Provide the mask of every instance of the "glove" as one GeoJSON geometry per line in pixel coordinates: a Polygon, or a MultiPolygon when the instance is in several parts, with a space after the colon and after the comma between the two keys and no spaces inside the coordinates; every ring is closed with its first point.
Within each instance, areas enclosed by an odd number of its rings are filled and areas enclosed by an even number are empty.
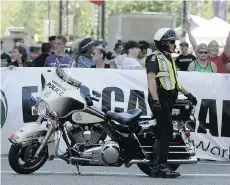
{"type": "Polygon", "coordinates": [[[153,100],[152,103],[153,101],[152,105],[153,103],[152,107],[153,105],[153,109],[157,109],[157,110],[161,109],[161,105],[159,101],[160,100],[153,100]]]}
{"type": "Polygon", "coordinates": [[[152,107],[151,110],[152,108],[153,117],[156,118],[161,114],[161,105],[159,101],[160,100],[152,100],[151,107],[152,107]]]}
{"type": "Polygon", "coordinates": [[[197,101],[196,97],[194,97],[190,92],[188,95],[184,95],[187,97],[188,97],[188,98],[192,103],[192,104],[196,106],[197,105],[197,101]]]}

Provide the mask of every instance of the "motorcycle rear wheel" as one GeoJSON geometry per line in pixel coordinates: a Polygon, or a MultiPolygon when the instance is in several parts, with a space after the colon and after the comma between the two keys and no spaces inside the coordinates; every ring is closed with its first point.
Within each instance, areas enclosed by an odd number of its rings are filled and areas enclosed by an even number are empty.
{"type": "MultiPolygon", "coordinates": [[[[151,176],[152,171],[152,167],[146,164],[137,164],[138,168],[144,173],[149,176],[151,176]]],[[[180,164],[169,164],[169,167],[174,171],[175,171],[179,168],[180,164]]]]}
{"type": "Polygon", "coordinates": [[[44,165],[48,158],[48,147],[46,146],[40,154],[38,158],[34,159],[30,157],[33,155],[40,145],[39,143],[34,143],[30,145],[25,147],[11,145],[10,151],[9,149],[8,161],[12,169],[16,172],[20,174],[28,174],[32,173],[36,171],[44,165]],[[25,164],[21,164],[20,162],[20,158],[24,163],[25,164]]]}

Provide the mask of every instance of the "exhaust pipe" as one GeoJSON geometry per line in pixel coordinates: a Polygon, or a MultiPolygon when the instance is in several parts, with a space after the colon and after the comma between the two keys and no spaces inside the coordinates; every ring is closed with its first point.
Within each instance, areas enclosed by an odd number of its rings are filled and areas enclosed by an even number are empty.
{"type": "Polygon", "coordinates": [[[75,161],[82,161],[95,162],[99,162],[99,160],[90,159],[88,158],[74,157],[70,157],[70,160],[75,161]]]}
{"type": "Polygon", "coordinates": [[[134,164],[148,164],[149,165],[154,164],[149,160],[145,159],[141,160],[134,160],[136,159],[129,161],[126,165],[125,163],[125,167],[128,168],[132,166],[134,164]]]}
{"type": "MultiPolygon", "coordinates": [[[[192,157],[189,159],[168,159],[167,162],[169,164],[195,164],[197,163],[197,159],[196,157],[192,157]]],[[[145,159],[143,160],[134,160],[136,159],[132,160],[126,164],[125,163],[125,167],[129,168],[130,167],[134,164],[142,164],[153,165],[152,161],[150,160],[145,159]]]]}

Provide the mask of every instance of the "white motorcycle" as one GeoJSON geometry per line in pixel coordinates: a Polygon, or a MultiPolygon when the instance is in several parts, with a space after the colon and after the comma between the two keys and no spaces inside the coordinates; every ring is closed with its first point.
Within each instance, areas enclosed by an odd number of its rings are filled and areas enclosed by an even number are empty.
{"type": "MultiPolygon", "coordinates": [[[[40,96],[36,101],[36,105],[39,115],[37,122],[26,125],[11,135],[9,140],[12,144],[8,156],[10,166],[16,172],[22,174],[29,174],[35,172],[44,165],[47,159],[52,160],[57,156],[65,161],[69,164],[76,165],[79,174],[79,166],[104,166],[119,167],[123,165],[129,167],[134,164],[137,164],[141,171],[151,176],[154,155],[153,144],[155,141],[155,120],[150,117],[142,117],[142,110],[138,108],[121,113],[117,113],[109,111],[103,112],[93,106],[93,101],[98,101],[101,96],[100,92],[92,91],[93,96],[86,94],[81,94],[80,90],[82,83],[72,78],[75,71],[75,61],[72,61],[70,68],[57,68],[53,70],[48,70],[42,76],[42,91],[40,96]],[[67,147],[66,152],[62,155],[58,155],[57,150],[60,139],[61,135],[67,147]],[[110,139],[106,140],[107,135],[110,139]]],[[[174,129],[173,138],[170,144],[168,163],[174,171],[182,164],[193,164],[197,162],[195,148],[190,137],[190,131],[186,126],[191,122],[195,121],[193,114],[194,108],[188,100],[178,100],[172,113],[174,129]]]]}

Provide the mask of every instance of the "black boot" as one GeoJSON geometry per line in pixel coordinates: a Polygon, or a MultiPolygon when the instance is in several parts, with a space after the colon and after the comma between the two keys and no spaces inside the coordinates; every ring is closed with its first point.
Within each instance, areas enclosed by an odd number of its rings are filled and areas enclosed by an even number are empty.
{"type": "Polygon", "coordinates": [[[174,171],[166,164],[157,164],[155,172],[155,177],[170,178],[175,178],[181,176],[180,173],[174,171]]]}

